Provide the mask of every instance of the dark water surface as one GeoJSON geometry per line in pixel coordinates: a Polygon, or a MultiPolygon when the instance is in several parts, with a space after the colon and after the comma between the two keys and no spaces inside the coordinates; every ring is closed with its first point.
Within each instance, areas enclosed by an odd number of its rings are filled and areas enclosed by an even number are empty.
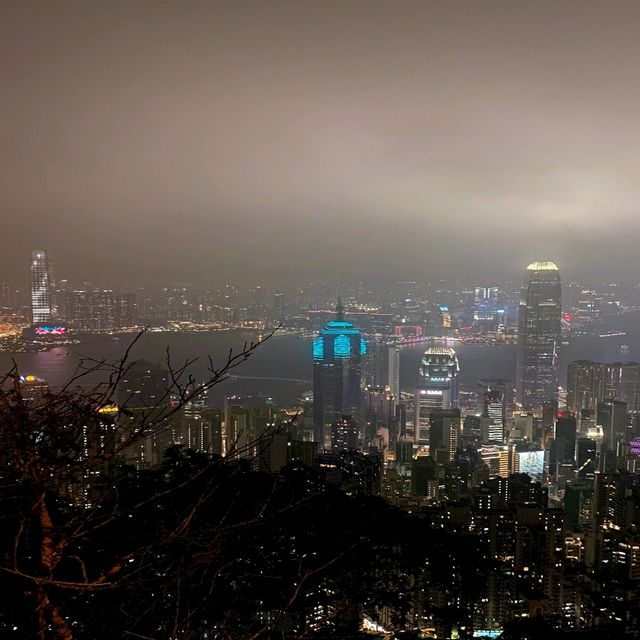
{"type": "MultiPolygon", "coordinates": [[[[302,392],[311,388],[312,368],[310,340],[296,335],[276,336],[262,344],[251,358],[237,369],[237,375],[253,379],[235,379],[226,381],[211,393],[211,401],[218,402],[227,394],[263,393],[273,396],[280,403],[293,403],[302,392]]],[[[257,333],[246,331],[221,332],[184,334],[163,332],[145,334],[133,348],[132,357],[165,364],[167,346],[175,365],[180,365],[188,359],[198,359],[190,371],[199,378],[205,376],[209,354],[218,365],[225,359],[229,349],[241,350],[245,341],[256,340],[257,333]]],[[[31,353],[0,353],[0,369],[9,370],[14,357],[22,373],[33,373],[45,379],[52,386],[62,385],[75,373],[82,356],[113,361],[121,357],[133,336],[122,336],[117,341],[108,336],[93,336],[78,345],[56,347],[48,351],[31,353]]],[[[640,311],[615,318],[610,329],[625,331],[625,336],[575,338],[562,348],[560,359],[562,381],[566,376],[566,364],[578,358],[608,361],[640,360],[640,311]],[[629,353],[621,353],[620,348],[624,344],[630,347],[629,353]]],[[[477,379],[484,377],[500,377],[513,380],[515,375],[516,351],[515,345],[498,345],[456,344],[455,348],[460,362],[462,386],[474,389],[477,379]]],[[[401,386],[409,390],[416,384],[417,368],[422,354],[428,345],[405,346],[401,351],[401,386]]]]}

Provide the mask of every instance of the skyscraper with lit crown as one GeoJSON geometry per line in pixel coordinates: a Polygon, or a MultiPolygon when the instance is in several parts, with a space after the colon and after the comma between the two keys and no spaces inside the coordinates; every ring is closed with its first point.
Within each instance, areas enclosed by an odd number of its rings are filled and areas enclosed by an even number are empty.
{"type": "Polygon", "coordinates": [[[451,409],[459,407],[459,381],[460,367],[455,351],[448,347],[430,347],[424,353],[419,369],[419,383],[415,391],[414,400],[414,441],[418,443],[427,441],[430,427],[430,415],[433,408],[451,409]]]}
{"type": "Polygon", "coordinates": [[[30,276],[31,274],[31,292],[32,322],[34,325],[51,323],[54,313],[53,291],[54,287],[48,256],[44,250],[33,250],[31,257],[30,276]]]}
{"type": "Polygon", "coordinates": [[[344,416],[351,416],[357,424],[361,418],[361,393],[362,361],[367,351],[367,345],[360,332],[353,324],[345,320],[342,304],[338,302],[335,319],[328,322],[313,340],[312,348],[314,377],[313,381],[314,399],[313,411],[314,419],[314,440],[324,447],[331,447],[331,427],[337,421],[342,420],[344,416]]]}
{"type": "Polygon", "coordinates": [[[552,262],[545,261],[528,264],[519,309],[519,323],[516,384],[517,400],[526,409],[539,409],[545,403],[557,398],[559,379],[558,359],[561,340],[561,282],[558,266],[552,262]]]}

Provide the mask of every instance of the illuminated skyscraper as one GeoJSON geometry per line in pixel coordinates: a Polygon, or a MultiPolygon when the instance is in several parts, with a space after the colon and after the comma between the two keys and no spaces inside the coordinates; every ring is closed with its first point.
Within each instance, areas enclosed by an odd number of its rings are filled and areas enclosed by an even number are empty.
{"type": "Polygon", "coordinates": [[[533,262],[527,268],[527,273],[519,308],[519,320],[517,378],[516,382],[517,400],[526,408],[539,409],[544,403],[557,398],[559,379],[558,358],[561,339],[561,283],[558,267],[552,262],[533,262]]]}
{"type": "Polygon", "coordinates": [[[53,293],[54,287],[48,256],[44,250],[32,250],[31,265],[30,269],[31,277],[31,288],[32,322],[34,325],[51,323],[54,313],[53,293]]]}
{"type": "Polygon", "coordinates": [[[425,351],[419,371],[419,383],[415,392],[414,423],[414,438],[416,442],[427,442],[430,425],[429,414],[435,408],[441,408],[446,409],[457,408],[459,404],[459,366],[456,354],[452,348],[432,347],[425,351]]]}
{"type": "Polygon", "coordinates": [[[322,447],[331,447],[331,426],[345,416],[350,416],[361,427],[361,396],[362,360],[367,352],[367,345],[360,332],[353,324],[345,320],[343,307],[339,301],[335,320],[329,321],[320,331],[318,336],[314,338],[312,347],[314,378],[314,439],[322,447]]]}
{"type": "Polygon", "coordinates": [[[481,435],[483,443],[503,444],[505,433],[505,402],[504,393],[499,389],[487,389],[483,395],[482,418],[481,435]]]}

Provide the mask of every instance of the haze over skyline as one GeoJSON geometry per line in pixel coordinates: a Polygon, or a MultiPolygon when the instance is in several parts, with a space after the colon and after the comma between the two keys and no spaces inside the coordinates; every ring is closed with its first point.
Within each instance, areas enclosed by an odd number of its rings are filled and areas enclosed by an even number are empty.
{"type": "Polygon", "coordinates": [[[173,2],[102,3],[103,2],[4,3],[0,27],[0,193],[3,224],[3,280],[24,281],[31,249],[48,248],[60,276],[133,282],[238,280],[255,281],[333,278],[518,278],[529,261],[546,258],[558,262],[564,277],[634,278],[640,267],[636,249],[640,220],[640,89],[635,79],[639,54],[640,5],[622,2],[450,3],[404,2],[243,3],[173,2]]]}

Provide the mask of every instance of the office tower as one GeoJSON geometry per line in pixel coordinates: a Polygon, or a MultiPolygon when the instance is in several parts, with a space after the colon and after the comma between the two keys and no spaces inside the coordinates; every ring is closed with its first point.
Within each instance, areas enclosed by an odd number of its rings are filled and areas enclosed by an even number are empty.
{"type": "Polygon", "coordinates": [[[446,463],[454,460],[459,443],[461,419],[459,409],[446,409],[436,408],[431,411],[429,418],[430,422],[429,435],[429,452],[431,457],[438,463],[446,463]]]}
{"type": "Polygon", "coordinates": [[[396,400],[400,397],[400,350],[398,346],[378,343],[368,344],[369,350],[367,357],[368,364],[367,369],[367,384],[374,387],[389,387],[396,400]]]}
{"type": "Polygon", "coordinates": [[[640,363],[634,362],[623,362],[603,363],[586,360],[578,360],[569,364],[567,371],[567,409],[578,412],[581,409],[595,410],[596,401],[608,398],[615,398],[627,402],[629,411],[640,411],[640,363]]]}
{"type": "Polygon", "coordinates": [[[535,417],[530,413],[521,413],[513,415],[514,423],[512,436],[519,440],[533,443],[535,435],[535,417]]]}
{"type": "Polygon", "coordinates": [[[503,396],[503,400],[505,413],[505,419],[512,417],[513,412],[514,390],[514,385],[512,381],[502,378],[482,378],[477,381],[478,412],[482,414],[484,407],[484,394],[489,391],[494,391],[498,392],[503,396]]]}
{"type": "Polygon", "coordinates": [[[596,457],[596,441],[590,438],[582,437],[577,439],[576,452],[577,475],[580,480],[593,480],[597,466],[596,457]]]}
{"type": "Polygon", "coordinates": [[[557,412],[554,428],[554,437],[557,444],[560,440],[564,443],[561,458],[563,462],[572,462],[575,460],[576,440],[577,424],[575,416],[567,412],[557,412]]]}
{"type": "Polygon", "coordinates": [[[546,402],[557,398],[559,379],[558,358],[561,341],[561,285],[558,267],[553,262],[534,262],[527,266],[526,278],[519,307],[519,322],[516,389],[518,402],[525,408],[538,409],[546,402]]]}
{"type": "Polygon", "coordinates": [[[361,390],[362,360],[367,352],[367,345],[359,330],[344,319],[344,309],[339,301],[335,320],[330,321],[322,328],[312,344],[314,393],[314,439],[322,447],[329,447],[331,443],[331,428],[334,422],[339,421],[343,415],[350,415],[357,424],[361,422],[361,390]]]}
{"type": "Polygon", "coordinates": [[[480,441],[481,437],[481,415],[468,414],[464,417],[463,426],[463,435],[466,440],[471,442],[476,441],[480,441]]]}
{"type": "Polygon", "coordinates": [[[596,424],[602,427],[603,435],[602,450],[606,450],[615,453],[617,446],[618,439],[627,435],[627,406],[626,402],[609,398],[607,398],[596,403],[596,424]]]}
{"type": "Polygon", "coordinates": [[[495,477],[499,476],[505,478],[509,476],[514,465],[513,454],[514,453],[512,447],[505,445],[482,445],[477,449],[479,461],[487,465],[489,472],[489,477],[495,477]]]}
{"type": "Polygon", "coordinates": [[[33,250],[31,257],[31,266],[30,270],[31,280],[32,325],[46,325],[51,323],[54,318],[55,312],[55,307],[53,297],[54,285],[48,256],[44,250],[33,250]]]}
{"type": "Polygon", "coordinates": [[[459,365],[455,352],[452,348],[432,347],[425,351],[419,370],[419,383],[415,391],[414,404],[414,441],[419,442],[426,442],[428,436],[430,411],[434,408],[456,408],[459,404],[459,365]]]}
{"type": "Polygon", "coordinates": [[[615,363],[606,366],[616,368],[619,372],[619,385],[614,394],[614,397],[627,403],[629,411],[640,411],[640,363],[634,362],[626,362],[621,364],[615,363]]]}
{"type": "Polygon", "coordinates": [[[402,464],[411,464],[413,457],[413,452],[414,446],[411,440],[402,438],[397,440],[395,449],[396,453],[396,466],[402,464]]]}
{"type": "Polygon", "coordinates": [[[498,390],[489,389],[483,393],[482,422],[482,442],[489,443],[501,444],[504,442],[505,416],[505,405],[504,394],[498,390]]]}
{"type": "Polygon", "coordinates": [[[495,321],[498,308],[498,287],[475,287],[474,292],[474,313],[473,315],[474,321],[483,323],[495,321]]]}
{"type": "Polygon", "coordinates": [[[357,450],[358,446],[358,425],[347,415],[343,415],[341,419],[333,423],[331,431],[331,439],[332,451],[337,452],[348,450],[357,450]]]}
{"type": "Polygon", "coordinates": [[[366,428],[364,430],[365,446],[371,445],[378,435],[381,430],[386,430],[387,436],[387,442],[394,443],[398,435],[397,420],[395,414],[395,410],[397,401],[388,387],[383,387],[367,386],[364,392],[364,411],[366,428]]]}
{"type": "Polygon", "coordinates": [[[582,437],[577,439],[576,454],[576,460],[578,468],[590,463],[595,465],[596,455],[596,441],[590,438],[582,437]]]}
{"type": "Polygon", "coordinates": [[[567,410],[577,413],[583,409],[594,410],[596,402],[598,399],[603,397],[603,364],[587,360],[578,360],[570,363],[567,369],[567,410]]]}

